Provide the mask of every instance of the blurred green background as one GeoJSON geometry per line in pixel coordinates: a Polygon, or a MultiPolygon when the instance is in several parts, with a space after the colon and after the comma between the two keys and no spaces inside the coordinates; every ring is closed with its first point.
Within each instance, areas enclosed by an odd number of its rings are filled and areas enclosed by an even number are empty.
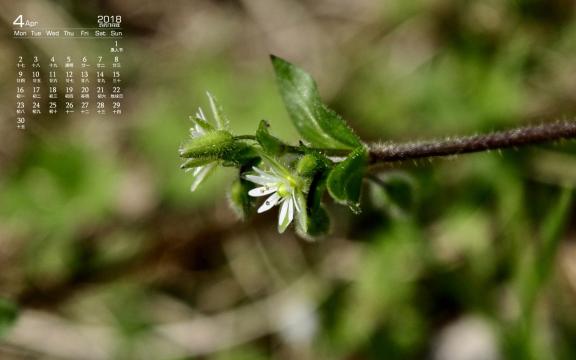
{"type": "Polygon", "coordinates": [[[391,184],[386,191],[365,186],[362,214],[356,216],[336,204],[329,208],[334,220],[332,236],[312,244],[292,234],[277,235],[275,213],[239,221],[228,207],[226,193],[235,171],[222,169],[195,193],[189,193],[191,177],[178,169],[177,148],[188,132],[188,116],[205,103],[207,89],[220,99],[237,134],[253,134],[260,119],[270,120],[275,135],[295,143],[298,138],[280,101],[268,55],[272,52],[308,70],[318,82],[321,94],[366,141],[410,140],[484,132],[547,120],[572,119],[576,109],[576,4],[570,0],[463,1],[277,0],[165,1],[107,0],[93,1],[0,1],[0,17],[0,107],[0,359],[206,359],[229,360],[290,359],[575,359],[576,351],[576,227],[573,188],[576,183],[576,146],[574,142],[391,166],[381,174],[391,184]],[[62,27],[94,26],[96,14],[119,14],[123,16],[124,40],[125,115],[117,117],[47,115],[33,120],[26,132],[14,129],[15,61],[20,54],[96,54],[103,50],[101,40],[32,41],[11,39],[11,21],[19,13],[41,16],[62,27]]]}

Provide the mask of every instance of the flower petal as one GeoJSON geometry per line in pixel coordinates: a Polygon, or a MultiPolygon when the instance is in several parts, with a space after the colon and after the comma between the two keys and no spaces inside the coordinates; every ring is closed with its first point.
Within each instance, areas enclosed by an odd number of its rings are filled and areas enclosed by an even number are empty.
{"type": "Polygon", "coordinates": [[[211,93],[207,92],[206,93],[207,97],[208,95],[210,106],[215,122],[218,129],[228,129],[229,125],[228,120],[224,114],[224,113],[222,109],[215,98],[211,93]]]}
{"type": "Polygon", "coordinates": [[[258,174],[257,176],[264,178],[269,179],[269,182],[280,182],[284,180],[283,178],[275,175],[275,174],[268,172],[262,170],[256,167],[253,167],[253,170],[258,174]]]}
{"type": "Polygon", "coordinates": [[[290,198],[291,199],[288,199],[289,206],[288,211],[288,223],[291,223],[294,217],[294,206],[295,202],[290,198]]]}
{"type": "Polygon", "coordinates": [[[283,233],[289,225],[291,223],[292,219],[290,216],[291,199],[289,198],[285,198],[282,203],[282,204],[279,215],[278,225],[278,229],[279,233],[283,233]]]}
{"type": "Polygon", "coordinates": [[[277,191],[277,187],[273,186],[262,186],[249,190],[248,194],[253,197],[259,197],[267,195],[277,191]]]}
{"type": "Polygon", "coordinates": [[[197,125],[194,125],[194,128],[190,128],[190,136],[192,139],[199,138],[197,137],[201,136],[201,132],[200,134],[197,130],[197,125]]]}
{"type": "Polygon", "coordinates": [[[265,212],[277,204],[281,197],[277,194],[279,193],[274,193],[268,198],[267,198],[257,211],[259,213],[265,212]]]}
{"type": "Polygon", "coordinates": [[[301,210],[298,202],[296,196],[296,192],[292,192],[291,200],[292,200],[295,206],[296,212],[301,212],[301,210]]]}
{"type": "Polygon", "coordinates": [[[263,177],[267,177],[275,179],[278,178],[275,174],[263,170],[255,166],[253,166],[252,169],[259,175],[263,177]]]}
{"type": "Polygon", "coordinates": [[[191,192],[195,191],[198,186],[202,183],[204,179],[208,176],[216,169],[216,165],[214,163],[198,168],[197,169],[194,173],[194,179],[191,186],[191,192]]]}
{"type": "Polygon", "coordinates": [[[195,132],[197,135],[197,137],[206,134],[205,128],[204,130],[199,124],[196,124],[195,127],[195,132]]]}
{"type": "Polygon", "coordinates": [[[248,174],[244,176],[245,179],[257,184],[264,186],[275,184],[270,179],[262,177],[257,175],[248,174]]]}
{"type": "Polygon", "coordinates": [[[194,128],[193,130],[201,134],[205,134],[206,132],[215,130],[214,126],[207,121],[201,108],[198,108],[198,110],[194,117],[189,118],[194,124],[194,128]]]}
{"type": "Polygon", "coordinates": [[[205,116],[201,108],[200,106],[197,111],[196,116],[202,120],[207,121],[205,116]]]}
{"type": "Polygon", "coordinates": [[[302,230],[305,234],[308,230],[308,222],[306,204],[306,198],[302,192],[294,192],[294,203],[297,207],[299,209],[297,213],[297,220],[302,230]]]}
{"type": "Polygon", "coordinates": [[[206,166],[201,166],[196,168],[195,168],[193,173],[192,175],[193,177],[197,177],[199,174],[205,167],[206,166]]]}
{"type": "Polygon", "coordinates": [[[280,210],[279,215],[279,226],[281,226],[285,219],[286,219],[289,205],[288,206],[289,200],[283,199],[280,210]]]}

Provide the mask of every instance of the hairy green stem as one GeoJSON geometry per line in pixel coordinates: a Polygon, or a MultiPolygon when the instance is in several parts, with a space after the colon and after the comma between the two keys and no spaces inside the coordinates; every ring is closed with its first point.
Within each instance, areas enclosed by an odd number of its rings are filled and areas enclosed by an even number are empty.
{"type": "Polygon", "coordinates": [[[370,163],[384,163],[442,156],[449,156],[468,153],[519,147],[567,139],[576,139],[576,121],[558,121],[539,125],[525,126],[510,130],[463,137],[454,137],[437,140],[418,142],[373,144],[369,145],[370,163]]]}
{"type": "MultiPolygon", "coordinates": [[[[509,130],[478,135],[459,137],[450,137],[445,139],[402,143],[392,143],[368,144],[370,163],[374,164],[403,161],[442,156],[451,156],[460,154],[519,147],[538,144],[565,139],[576,139],[576,121],[557,121],[555,122],[521,127],[509,130]]],[[[318,148],[307,148],[311,150],[318,151],[328,156],[347,156],[351,150],[318,148]]],[[[286,145],[287,152],[301,154],[305,152],[303,146],[286,145]]],[[[257,141],[256,137],[251,135],[242,135],[233,137],[238,140],[250,140],[257,141]]]]}

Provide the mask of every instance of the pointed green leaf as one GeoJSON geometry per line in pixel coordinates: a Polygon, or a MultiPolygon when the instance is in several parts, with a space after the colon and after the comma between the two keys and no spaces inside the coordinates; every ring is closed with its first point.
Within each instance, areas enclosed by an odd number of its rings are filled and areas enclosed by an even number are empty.
{"type": "Polygon", "coordinates": [[[356,136],[341,117],[323,104],[314,81],[311,76],[301,69],[278,57],[271,56],[281,94],[288,112],[295,126],[305,140],[318,147],[338,148],[351,149],[361,145],[360,139],[356,136]]]}
{"type": "Polygon", "coordinates": [[[327,185],[330,195],[338,202],[349,206],[355,212],[360,212],[359,204],[362,181],[368,160],[367,150],[363,147],[357,147],[348,157],[348,158],[334,167],[328,176],[327,185]]]}
{"type": "Polygon", "coordinates": [[[265,152],[270,155],[275,156],[280,156],[284,153],[286,149],[286,145],[280,140],[269,133],[269,124],[266,120],[262,120],[259,125],[258,129],[256,133],[256,138],[258,142],[265,152]]]}

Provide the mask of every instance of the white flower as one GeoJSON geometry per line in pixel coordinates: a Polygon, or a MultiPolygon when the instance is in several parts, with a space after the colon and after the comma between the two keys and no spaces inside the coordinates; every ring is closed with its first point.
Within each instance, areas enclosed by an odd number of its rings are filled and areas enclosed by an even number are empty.
{"type": "Polygon", "coordinates": [[[189,168],[184,171],[189,172],[193,170],[192,174],[193,180],[190,188],[193,193],[197,188],[204,180],[206,178],[213,173],[217,166],[216,162],[214,162],[203,166],[199,166],[195,168],[189,168]]]}
{"type": "MultiPolygon", "coordinates": [[[[228,130],[228,122],[224,115],[215,98],[208,92],[207,92],[214,121],[214,124],[208,121],[201,108],[199,107],[194,117],[190,117],[190,119],[193,123],[193,127],[190,128],[190,135],[193,140],[201,137],[212,131],[221,130],[228,130]]],[[[212,162],[199,166],[188,168],[184,171],[188,172],[192,172],[193,179],[191,187],[191,191],[195,191],[198,186],[217,168],[217,161],[212,162]]],[[[182,155],[184,151],[181,147],[180,154],[182,155]]]]}
{"type": "Polygon", "coordinates": [[[260,197],[270,195],[258,209],[257,212],[261,213],[266,211],[277,205],[281,206],[278,221],[278,232],[283,233],[293,220],[295,216],[302,212],[302,206],[303,196],[301,190],[301,182],[297,179],[289,174],[287,170],[283,169],[276,169],[272,167],[267,171],[254,167],[252,169],[257,173],[245,175],[246,179],[261,186],[249,190],[248,194],[253,197],[260,197]]]}

